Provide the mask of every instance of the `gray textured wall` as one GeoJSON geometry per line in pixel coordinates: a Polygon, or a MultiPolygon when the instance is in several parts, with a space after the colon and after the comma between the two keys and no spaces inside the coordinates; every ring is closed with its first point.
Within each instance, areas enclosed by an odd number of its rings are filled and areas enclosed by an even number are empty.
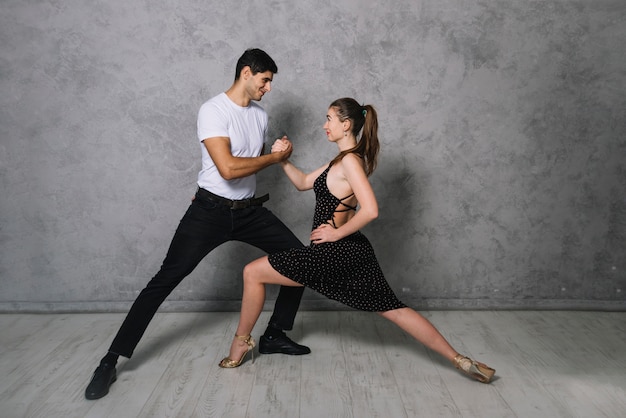
{"type": "MultiPolygon", "coordinates": [[[[401,298],[419,308],[583,308],[624,309],[626,302],[626,58],[626,3],[622,0],[539,1],[427,0],[243,1],[3,0],[0,4],[0,311],[124,310],[159,267],[176,226],[193,194],[200,161],[195,131],[196,113],[202,102],[230,86],[236,60],[246,47],[263,47],[280,66],[272,92],[261,102],[270,114],[272,138],[287,133],[295,143],[294,163],[305,169],[316,168],[335,154],[321,130],[328,103],[337,97],[350,96],[378,107],[383,154],[372,180],[381,208],[381,217],[365,231],[375,247],[384,271],[401,298]]],[[[261,253],[242,244],[230,243],[211,254],[173,293],[163,309],[239,309],[242,265],[261,253]]],[[[270,207],[306,242],[314,197],[294,190],[276,166],[261,173],[259,192],[271,191],[270,207]]],[[[302,308],[335,308],[334,304],[308,291],[302,308]]]]}

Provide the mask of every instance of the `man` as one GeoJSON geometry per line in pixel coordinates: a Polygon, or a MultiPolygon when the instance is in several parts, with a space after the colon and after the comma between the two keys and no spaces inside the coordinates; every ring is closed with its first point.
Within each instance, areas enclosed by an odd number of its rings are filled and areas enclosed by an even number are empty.
{"type": "MultiPolygon", "coordinates": [[[[260,49],[249,49],[238,59],[234,83],[227,91],[216,96],[202,105],[198,115],[197,128],[202,154],[202,168],[198,176],[198,189],[194,199],[178,226],[161,269],[139,294],[106,354],[95,371],[85,393],[86,399],[99,399],[107,394],[110,386],[116,379],[116,364],[119,356],[130,357],[158,308],[175,287],[190,273],[208,253],[224,242],[235,240],[253,245],[269,253],[303,245],[280,220],[262,205],[269,196],[255,197],[256,181],[255,173],[269,166],[286,160],[292,152],[291,142],[282,139],[281,151],[262,155],[268,121],[267,114],[256,102],[269,92],[277,66],[270,56],[260,49]]],[[[279,353],[298,355],[310,353],[310,348],[292,342],[283,331],[291,330],[304,288],[281,287],[269,325],[260,340],[259,351],[264,354],[279,353]]]]}

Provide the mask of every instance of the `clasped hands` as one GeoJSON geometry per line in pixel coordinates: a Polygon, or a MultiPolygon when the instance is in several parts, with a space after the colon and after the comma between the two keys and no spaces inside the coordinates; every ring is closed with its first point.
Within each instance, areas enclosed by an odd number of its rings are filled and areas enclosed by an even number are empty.
{"type": "Polygon", "coordinates": [[[286,155],[285,159],[289,157],[289,156],[293,150],[293,146],[291,142],[286,135],[281,138],[276,139],[274,143],[271,148],[271,153],[285,153],[286,155]]]}

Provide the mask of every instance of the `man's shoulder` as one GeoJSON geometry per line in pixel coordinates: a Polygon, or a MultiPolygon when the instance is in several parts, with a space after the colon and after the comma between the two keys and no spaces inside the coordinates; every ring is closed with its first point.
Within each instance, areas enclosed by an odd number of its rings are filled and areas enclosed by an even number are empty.
{"type": "Polygon", "coordinates": [[[212,97],[206,101],[201,105],[201,110],[202,108],[213,107],[224,107],[227,103],[226,98],[227,98],[226,94],[222,92],[223,93],[217,94],[218,95],[212,97]]]}
{"type": "Polygon", "coordinates": [[[203,120],[207,118],[211,120],[218,119],[229,119],[231,112],[228,101],[227,97],[223,92],[211,98],[202,104],[198,112],[198,116],[199,120],[203,120]]]}

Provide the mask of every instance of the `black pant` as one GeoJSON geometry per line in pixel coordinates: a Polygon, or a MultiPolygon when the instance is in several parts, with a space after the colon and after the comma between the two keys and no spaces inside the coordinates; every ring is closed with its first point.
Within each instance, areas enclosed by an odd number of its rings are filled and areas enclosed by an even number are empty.
{"type": "MultiPolygon", "coordinates": [[[[245,242],[270,253],[303,246],[293,233],[269,210],[261,206],[252,206],[242,209],[233,210],[223,204],[210,199],[205,190],[199,189],[198,193],[179,224],[160,270],[140,293],[131,308],[112,343],[109,351],[130,358],[134,350],[160,305],[181,281],[190,274],[207,254],[221,244],[231,240],[245,242]]],[[[305,287],[291,287],[281,286],[270,323],[284,330],[292,329],[296,313],[305,287]]]]}

